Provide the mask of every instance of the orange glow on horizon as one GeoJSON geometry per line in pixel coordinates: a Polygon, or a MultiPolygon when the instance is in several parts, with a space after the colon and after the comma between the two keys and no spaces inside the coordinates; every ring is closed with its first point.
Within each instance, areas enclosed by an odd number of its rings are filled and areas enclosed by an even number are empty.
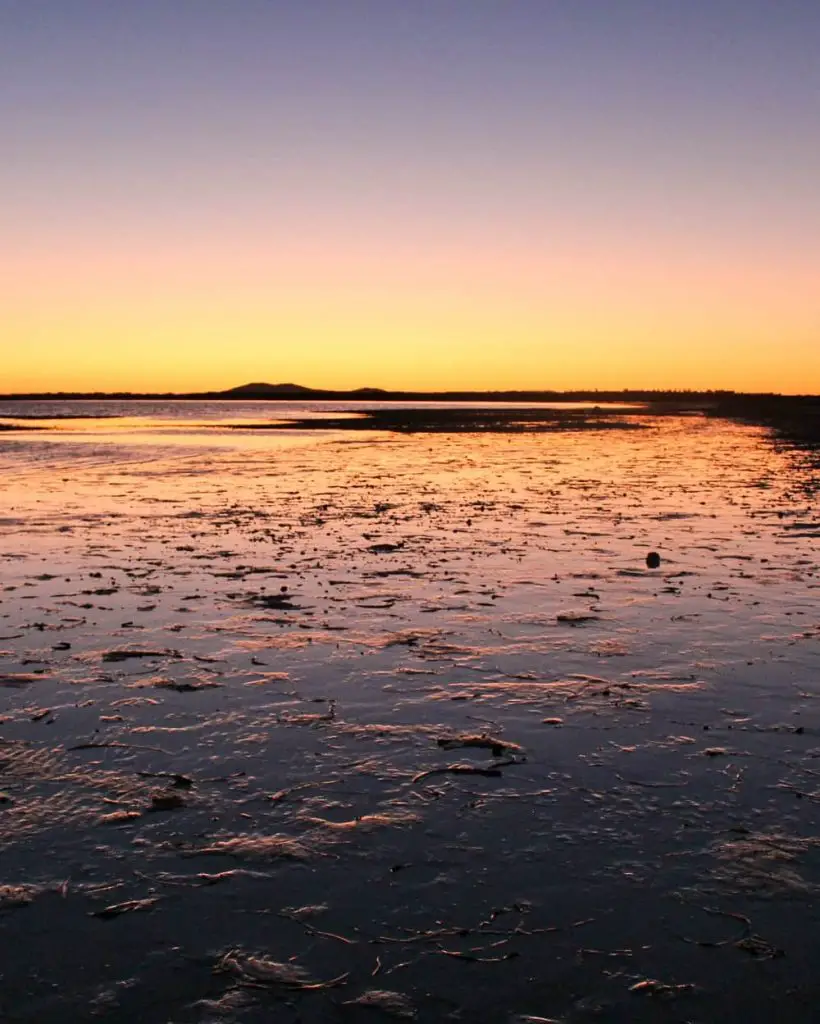
{"type": "Polygon", "coordinates": [[[820,392],[820,347],[816,343],[816,278],[809,243],[797,234],[750,240],[715,231],[709,248],[674,225],[647,225],[637,238],[628,223],[603,224],[555,217],[527,231],[489,210],[484,222],[455,217],[446,225],[397,211],[386,225],[372,215],[344,219],[327,212],[298,223],[219,219],[165,225],[124,213],[115,227],[90,227],[59,218],[35,228],[17,221],[0,241],[0,326],[5,343],[0,392],[71,391],[175,392],[221,390],[252,381],[285,382],[336,390],[371,386],[394,390],[653,389],[820,392]]]}
{"type": "Polygon", "coordinates": [[[280,245],[239,237],[184,239],[161,246],[138,236],[119,246],[106,239],[53,238],[34,246],[19,245],[4,279],[1,321],[5,341],[0,391],[216,391],[252,381],[287,382],[338,390],[368,386],[399,390],[611,389],[636,388],[820,393],[820,346],[816,345],[815,282],[799,260],[755,259],[755,253],[714,253],[710,260],[671,242],[648,253],[626,239],[600,239],[597,246],[570,236],[554,247],[513,240],[495,247],[463,238],[437,244],[408,232],[400,246],[378,237],[280,245]]]}

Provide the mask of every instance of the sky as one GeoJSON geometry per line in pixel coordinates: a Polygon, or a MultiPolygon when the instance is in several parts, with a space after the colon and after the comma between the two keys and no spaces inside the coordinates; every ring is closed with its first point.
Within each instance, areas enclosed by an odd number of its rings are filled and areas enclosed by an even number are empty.
{"type": "Polygon", "coordinates": [[[329,388],[482,389],[679,388],[820,393],[820,3],[816,0],[222,0],[0,0],[0,392],[62,390],[207,390],[266,380],[329,388]]]}

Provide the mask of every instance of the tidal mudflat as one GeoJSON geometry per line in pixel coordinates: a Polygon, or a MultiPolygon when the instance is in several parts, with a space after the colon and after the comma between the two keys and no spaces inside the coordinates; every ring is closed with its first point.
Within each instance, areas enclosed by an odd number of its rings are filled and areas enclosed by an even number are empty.
{"type": "Polygon", "coordinates": [[[2,435],[0,458],[0,1020],[12,1022],[360,1022],[369,1021],[756,1022],[816,1020],[820,988],[815,965],[820,905],[820,570],[816,464],[755,428],[699,417],[626,417],[626,429],[415,433],[222,430],[170,409],[161,427],[96,422],[2,435]]]}

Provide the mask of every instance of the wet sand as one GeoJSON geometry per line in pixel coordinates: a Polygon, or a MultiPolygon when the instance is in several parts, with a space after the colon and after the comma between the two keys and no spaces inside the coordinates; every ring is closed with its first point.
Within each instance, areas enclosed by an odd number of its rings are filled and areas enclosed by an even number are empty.
{"type": "Polygon", "coordinates": [[[774,445],[763,430],[720,420],[670,417],[624,419],[635,428],[473,433],[298,432],[286,444],[277,432],[202,431],[165,437],[3,437],[0,454],[0,927],[4,946],[0,1019],[20,1022],[391,1021],[813,1021],[818,994],[813,952],[817,935],[820,642],[817,469],[802,451],[774,445]]]}

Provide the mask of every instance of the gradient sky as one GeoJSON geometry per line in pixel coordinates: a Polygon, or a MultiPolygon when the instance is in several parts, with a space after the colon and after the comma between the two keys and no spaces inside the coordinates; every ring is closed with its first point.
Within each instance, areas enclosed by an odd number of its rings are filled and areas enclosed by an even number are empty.
{"type": "Polygon", "coordinates": [[[289,381],[320,387],[488,388],[659,387],[820,392],[820,2],[816,0],[87,0],[0,0],[0,391],[79,389],[186,390],[229,387],[252,380],[289,381]]]}

